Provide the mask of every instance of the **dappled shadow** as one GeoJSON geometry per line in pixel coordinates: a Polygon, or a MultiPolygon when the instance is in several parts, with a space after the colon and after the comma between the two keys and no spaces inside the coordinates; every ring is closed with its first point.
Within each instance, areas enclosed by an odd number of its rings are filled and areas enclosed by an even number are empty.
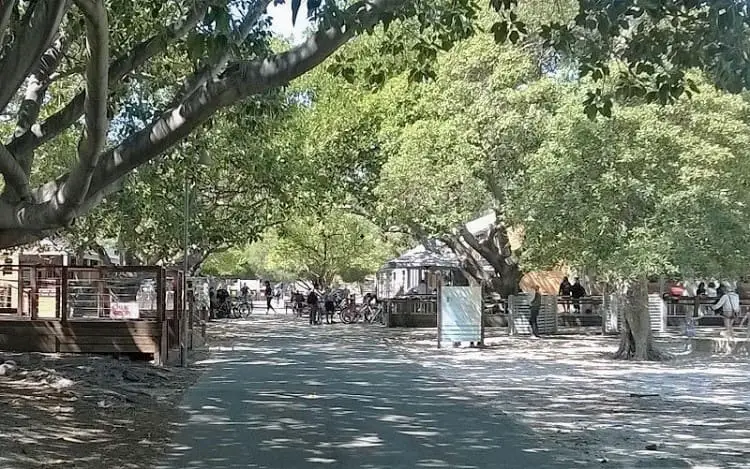
{"type": "Polygon", "coordinates": [[[12,359],[19,364],[19,372],[11,378],[0,377],[0,405],[3,409],[3,417],[0,423],[0,467],[7,469],[66,467],[99,469],[104,467],[133,468],[151,467],[169,436],[164,428],[164,421],[175,417],[174,399],[197,375],[197,371],[153,367],[145,363],[82,355],[4,354],[5,359],[12,359]]]}
{"type": "Polygon", "coordinates": [[[408,332],[391,338],[392,345],[473,395],[520,419],[542,436],[559,444],[576,448],[586,457],[628,467],[746,467],[750,451],[750,364],[746,358],[736,357],[680,354],[685,342],[678,339],[661,339],[662,347],[675,353],[676,359],[663,363],[635,363],[609,360],[605,354],[616,348],[618,338],[586,337],[549,338],[536,341],[524,338],[495,337],[487,341],[493,346],[485,350],[455,349],[434,351],[434,332],[423,331],[416,337],[408,332]]]}
{"type": "Polygon", "coordinates": [[[305,326],[303,321],[282,320],[253,317],[248,321],[238,321],[211,326],[233,329],[246,337],[224,346],[212,354],[211,368],[187,394],[184,406],[188,418],[174,427],[175,434],[168,459],[158,468],[296,468],[321,467],[358,468],[482,468],[570,467],[575,464],[570,453],[565,454],[534,437],[530,431],[433,371],[403,359],[384,342],[389,330],[372,326],[305,326]]]}

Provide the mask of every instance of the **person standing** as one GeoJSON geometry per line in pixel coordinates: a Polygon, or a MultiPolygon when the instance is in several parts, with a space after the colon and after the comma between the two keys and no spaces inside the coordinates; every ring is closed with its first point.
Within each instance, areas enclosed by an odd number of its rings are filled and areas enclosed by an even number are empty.
{"type": "Polygon", "coordinates": [[[739,295],[731,288],[727,286],[726,292],[722,295],[717,303],[713,307],[714,311],[720,311],[719,314],[723,317],[726,330],[726,337],[733,337],[733,325],[734,317],[740,314],[740,302],[739,295]]]}
{"type": "Polygon", "coordinates": [[[563,310],[565,314],[569,314],[571,302],[570,303],[571,292],[572,286],[567,276],[565,276],[560,284],[558,294],[562,300],[563,310]]]}
{"type": "Polygon", "coordinates": [[[318,324],[317,314],[318,316],[318,304],[319,300],[318,295],[315,288],[310,290],[307,296],[307,300],[306,301],[309,307],[309,321],[310,325],[318,324]]]}
{"type": "Polygon", "coordinates": [[[335,309],[335,296],[329,287],[325,289],[324,298],[324,303],[326,322],[328,324],[333,324],[334,313],[335,309]]]}
{"type": "Polygon", "coordinates": [[[266,280],[268,281],[265,281],[265,293],[267,308],[266,314],[268,315],[270,310],[273,309],[276,314],[276,312],[275,307],[274,309],[272,305],[273,295],[273,290],[271,286],[270,281],[266,280]]]}
{"type": "Polygon", "coordinates": [[[582,286],[578,277],[575,276],[574,283],[571,287],[571,295],[573,299],[573,303],[574,313],[580,314],[581,304],[581,299],[586,295],[586,291],[583,286],[582,286]]]}
{"type": "Polygon", "coordinates": [[[529,302],[530,308],[530,314],[529,321],[531,328],[532,337],[539,338],[538,320],[538,316],[540,311],[541,305],[541,294],[539,290],[539,285],[534,285],[529,302]]]}

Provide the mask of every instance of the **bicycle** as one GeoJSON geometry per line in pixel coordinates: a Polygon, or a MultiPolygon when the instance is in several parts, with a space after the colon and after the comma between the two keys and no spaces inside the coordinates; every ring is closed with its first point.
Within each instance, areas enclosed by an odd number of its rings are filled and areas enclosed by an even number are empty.
{"type": "Polygon", "coordinates": [[[352,307],[342,310],[340,314],[341,320],[344,324],[349,324],[356,323],[361,319],[368,324],[376,321],[383,323],[382,307],[379,305],[373,306],[365,303],[361,308],[357,309],[352,306],[352,307]]]}
{"type": "Polygon", "coordinates": [[[240,299],[237,303],[233,304],[232,309],[232,318],[237,319],[243,318],[246,319],[252,314],[252,304],[248,300],[244,299],[240,299]]]}

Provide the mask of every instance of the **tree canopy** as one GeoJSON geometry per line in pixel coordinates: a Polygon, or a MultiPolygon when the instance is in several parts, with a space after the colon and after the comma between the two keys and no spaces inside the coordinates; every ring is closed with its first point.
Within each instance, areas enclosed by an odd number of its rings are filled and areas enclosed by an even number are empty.
{"type": "MultiPolygon", "coordinates": [[[[5,183],[0,205],[0,247],[18,244],[67,226],[121,188],[126,176],[173,148],[223,108],[283,86],[316,67],[355,36],[378,29],[388,39],[379,45],[382,57],[362,72],[374,86],[405,70],[411,82],[434,76],[432,65],[440,50],[447,50],[487,25],[497,40],[555,49],[550,64],[563,57],[576,65],[580,75],[615,83],[611,94],[603,84],[586,97],[588,114],[608,113],[612,106],[610,96],[668,102],[691,89],[685,69],[695,67],[706,70],[713,81],[734,92],[745,88],[749,76],[745,47],[736,47],[747,43],[748,4],[738,1],[709,2],[689,0],[658,2],[640,0],[560,3],[559,14],[550,16],[552,21],[539,21],[535,1],[491,0],[492,14],[476,1],[368,0],[353,2],[308,2],[316,31],[304,42],[280,52],[272,47],[265,10],[272,0],[243,0],[179,2],[80,0],[12,0],[0,4],[0,104],[5,120],[5,138],[0,150],[0,169],[5,183]],[[121,124],[139,112],[139,122],[132,126],[121,124]],[[610,66],[615,57],[623,67],[610,66]]],[[[333,64],[343,76],[357,75],[344,54],[333,64]]],[[[289,5],[296,12],[300,3],[294,0],[289,5]]]]}

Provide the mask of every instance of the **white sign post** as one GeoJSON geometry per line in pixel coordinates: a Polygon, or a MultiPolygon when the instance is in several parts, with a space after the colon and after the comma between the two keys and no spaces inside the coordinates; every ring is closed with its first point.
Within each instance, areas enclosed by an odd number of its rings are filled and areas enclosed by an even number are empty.
{"type": "Polygon", "coordinates": [[[472,287],[440,286],[438,296],[438,348],[440,348],[443,341],[453,344],[460,342],[475,342],[479,344],[483,342],[482,299],[482,288],[478,286],[472,287]]]}

